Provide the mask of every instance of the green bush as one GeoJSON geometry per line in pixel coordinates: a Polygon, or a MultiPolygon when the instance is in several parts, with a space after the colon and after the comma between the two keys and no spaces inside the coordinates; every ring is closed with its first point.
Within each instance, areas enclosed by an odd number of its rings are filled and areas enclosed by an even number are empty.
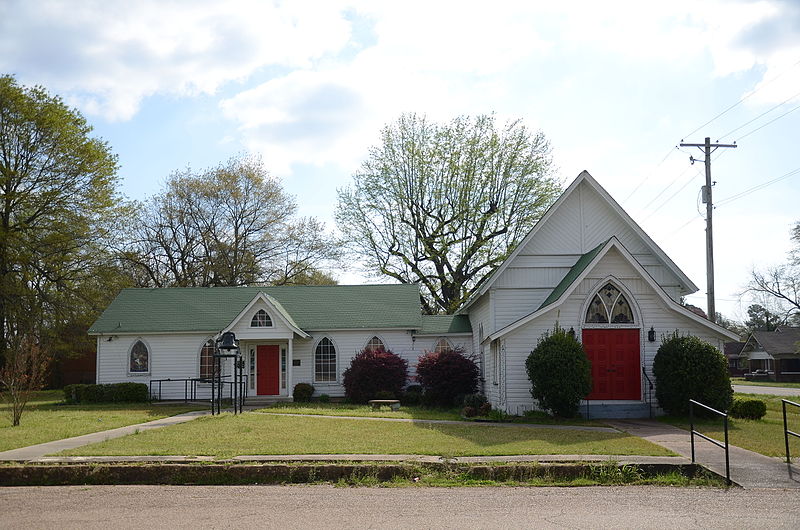
{"type": "Polygon", "coordinates": [[[590,367],[590,362],[581,344],[565,330],[557,326],[553,331],[544,335],[526,360],[526,369],[532,386],[531,394],[541,408],[561,417],[573,417],[577,415],[581,399],[585,398],[592,390],[590,367]]]}
{"type": "Polygon", "coordinates": [[[465,406],[462,411],[462,416],[467,418],[471,418],[477,416],[478,414],[478,409],[472,406],[465,406]]]}
{"type": "Polygon", "coordinates": [[[318,397],[318,401],[321,403],[330,403],[330,396],[327,394],[320,394],[318,397]]]}
{"type": "Polygon", "coordinates": [[[764,401],[756,399],[735,399],[732,404],[729,411],[730,415],[736,418],[745,419],[759,420],[765,416],[767,411],[767,407],[764,401]]]}
{"type": "Polygon", "coordinates": [[[88,403],[113,403],[136,402],[148,402],[148,385],[141,383],[137,383],[127,382],[125,383],[103,384],[77,384],[65,386],[63,390],[65,402],[69,404],[88,403]]]}
{"type": "Polygon", "coordinates": [[[293,392],[293,398],[294,402],[310,402],[314,392],[314,388],[311,384],[307,383],[299,383],[294,386],[293,392]]]}
{"type": "Polygon", "coordinates": [[[478,415],[483,416],[489,416],[493,409],[490,403],[486,402],[481,405],[478,410],[478,415]]]}
{"type": "Polygon", "coordinates": [[[422,403],[423,397],[423,388],[419,385],[410,385],[401,395],[400,400],[403,405],[415,406],[422,403]]]}
{"type": "MultiPolygon", "coordinates": [[[[656,386],[656,397],[660,407],[669,415],[687,415],[689,408],[689,400],[693,399],[715,409],[722,411],[728,410],[732,402],[733,394],[725,356],[710,344],[696,337],[690,336],[681,336],[677,332],[663,340],[655,357],[653,367],[656,386]]],[[[701,407],[694,407],[701,414],[701,407]]]]}
{"type": "Polygon", "coordinates": [[[478,409],[487,402],[487,398],[483,394],[477,393],[468,394],[464,397],[463,402],[463,406],[468,407],[472,407],[478,409]]]}

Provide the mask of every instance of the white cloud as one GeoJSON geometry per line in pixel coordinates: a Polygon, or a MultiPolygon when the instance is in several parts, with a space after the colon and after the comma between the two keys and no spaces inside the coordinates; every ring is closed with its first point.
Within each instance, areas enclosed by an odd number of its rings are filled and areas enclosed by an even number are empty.
{"type": "Polygon", "coordinates": [[[342,49],[350,37],[350,25],[339,7],[326,3],[295,1],[280,5],[255,0],[170,2],[166,1],[114,2],[100,0],[89,2],[35,2],[21,1],[6,3],[0,18],[0,70],[16,73],[24,83],[32,80],[67,96],[88,112],[101,114],[110,119],[127,120],[138,110],[142,98],[158,93],[185,95],[214,92],[225,82],[245,79],[264,66],[308,68],[314,60],[342,49]]]}

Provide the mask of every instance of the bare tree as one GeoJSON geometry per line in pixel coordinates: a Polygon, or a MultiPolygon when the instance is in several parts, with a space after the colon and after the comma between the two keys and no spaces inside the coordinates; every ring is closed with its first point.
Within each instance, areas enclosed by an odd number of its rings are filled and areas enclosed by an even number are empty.
{"type": "Polygon", "coordinates": [[[755,269],[751,272],[750,282],[745,292],[748,292],[764,296],[771,301],[778,310],[783,312],[781,318],[783,322],[790,321],[800,322],[800,221],[793,226],[791,239],[795,242],[795,248],[791,251],[789,262],[782,265],[770,267],[763,271],[755,269]]]}
{"type": "Polygon", "coordinates": [[[6,353],[6,363],[0,370],[0,395],[9,405],[9,413],[12,426],[20,425],[21,418],[33,392],[39,390],[43,387],[48,366],[49,357],[45,355],[37,340],[28,334],[12,333],[9,336],[10,340],[9,349],[6,353]]]}
{"type": "Polygon", "coordinates": [[[241,155],[217,167],[196,174],[189,169],[174,174],[168,179],[166,190],[138,206],[137,220],[130,238],[131,242],[121,255],[141,285],[166,286],[233,286],[259,284],[292,283],[293,279],[317,269],[325,269],[338,254],[337,247],[320,222],[312,218],[294,219],[296,207],[293,197],[285,193],[279,182],[267,174],[260,159],[241,155]]]}

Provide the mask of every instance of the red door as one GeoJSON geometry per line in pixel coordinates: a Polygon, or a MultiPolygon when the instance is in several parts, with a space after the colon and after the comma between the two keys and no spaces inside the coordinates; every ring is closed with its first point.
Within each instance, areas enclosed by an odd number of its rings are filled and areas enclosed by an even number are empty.
{"type": "Polygon", "coordinates": [[[583,345],[591,364],[591,369],[593,388],[587,399],[592,400],[636,400],[641,399],[640,358],[639,329],[584,329],[582,333],[583,345]]]}
{"type": "Polygon", "coordinates": [[[257,372],[256,376],[257,382],[257,395],[279,395],[280,367],[279,346],[275,345],[259,345],[257,348],[257,372]]]}

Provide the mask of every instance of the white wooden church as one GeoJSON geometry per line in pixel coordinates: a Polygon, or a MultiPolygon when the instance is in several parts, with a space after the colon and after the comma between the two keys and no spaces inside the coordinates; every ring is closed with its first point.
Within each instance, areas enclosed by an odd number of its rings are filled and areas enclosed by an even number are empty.
{"type": "MultiPolygon", "coordinates": [[[[124,289],[88,331],[97,338],[97,383],[158,381],[163,398],[183,399],[188,387],[182,380],[209,378],[211,371],[214,339],[222,332],[233,331],[240,341],[248,396],[290,400],[294,385],[303,381],[314,385],[316,395],[343,396],[342,375],[353,356],[364,348],[382,346],[408,360],[412,377],[418,357],[428,351],[457,346],[479,359],[483,389],[493,406],[515,415],[534,408],[524,362],[542,334],[557,325],[573,331],[591,359],[593,388],[582,407],[593,417],[644,417],[650,414],[652,363],[662,335],[676,331],[694,335],[721,349],[724,341],[739,339],[736,335],[679,305],[680,298],[699,289],[613,199],[585,170],[576,178],[509,257],[454,316],[422,316],[416,285],[388,285],[138,289],[124,289]]],[[[196,397],[208,398],[209,384],[193,383],[196,397]]]]}

